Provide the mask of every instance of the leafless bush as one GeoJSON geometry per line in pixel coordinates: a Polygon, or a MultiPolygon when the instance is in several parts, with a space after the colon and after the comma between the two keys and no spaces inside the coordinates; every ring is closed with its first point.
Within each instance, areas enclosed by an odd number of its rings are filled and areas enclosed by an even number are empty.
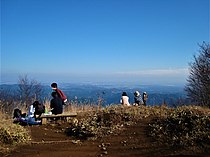
{"type": "Polygon", "coordinates": [[[187,80],[188,83],[187,84],[185,88],[188,97],[193,103],[198,104],[202,106],[207,106],[210,108],[210,65],[210,45],[205,43],[204,42],[201,46],[200,44],[200,53],[198,56],[194,56],[194,63],[193,61],[190,65],[190,74],[187,80]]]}
{"type": "Polygon", "coordinates": [[[42,91],[41,84],[42,83],[40,83],[35,80],[33,80],[29,79],[27,75],[23,76],[21,76],[19,77],[18,86],[19,87],[18,91],[20,98],[22,101],[22,102],[26,104],[26,108],[27,106],[27,105],[32,103],[33,101],[38,100],[41,98],[42,91]]]}

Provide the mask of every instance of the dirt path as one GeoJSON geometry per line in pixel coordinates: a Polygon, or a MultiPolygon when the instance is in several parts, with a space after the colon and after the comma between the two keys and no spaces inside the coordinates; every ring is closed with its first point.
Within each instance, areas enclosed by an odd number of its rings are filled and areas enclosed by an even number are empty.
{"type": "Polygon", "coordinates": [[[7,157],[65,157],[96,157],[100,156],[115,157],[146,157],[159,156],[170,157],[181,156],[185,157],[190,156],[199,157],[210,157],[209,153],[203,154],[196,154],[192,152],[182,151],[167,148],[159,146],[149,138],[145,135],[145,129],[148,123],[148,120],[142,120],[132,126],[127,126],[122,132],[111,135],[95,141],[88,140],[84,141],[77,141],[71,137],[67,137],[64,133],[65,128],[68,127],[68,124],[64,124],[60,125],[56,124],[54,125],[50,125],[34,126],[30,127],[31,133],[33,138],[31,144],[22,146],[19,147],[10,154],[7,155],[7,157]]]}

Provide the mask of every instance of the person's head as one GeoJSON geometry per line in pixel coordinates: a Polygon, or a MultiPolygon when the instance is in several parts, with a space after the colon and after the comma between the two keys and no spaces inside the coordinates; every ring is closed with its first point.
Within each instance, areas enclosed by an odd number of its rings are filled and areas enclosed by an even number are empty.
{"type": "Polygon", "coordinates": [[[58,96],[57,92],[52,92],[51,94],[53,98],[59,97],[58,96]]]}
{"type": "Polygon", "coordinates": [[[57,90],[57,83],[52,83],[51,86],[51,88],[55,90],[56,88],[57,90]]]}
{"type": "Polygon", "coordinates": [[[123,91],[122,96],[127,96],[127,94],[128,93],[124,92],[123,91]]]}
{"type": "Polygon", "coordinates": [[[134,94],[135,96],[139,96],[140,95],[139,91],[135,91],[134,94]]]}
{"type": "Polygon", "coordinates": [[[39,101],[34,101],[33,106],[36,107],[40,104],[39,101]]]}

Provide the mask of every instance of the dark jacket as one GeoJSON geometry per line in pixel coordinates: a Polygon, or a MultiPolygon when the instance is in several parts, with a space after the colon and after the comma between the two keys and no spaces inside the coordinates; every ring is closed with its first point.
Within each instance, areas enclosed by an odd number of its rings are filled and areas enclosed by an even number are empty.
{"type": "Polygon", "coordinates": [[[41,114],[45,112],[45,106],[42,104],[38,102],[40,101],[35,101],[33,104],[33,105],[35,109],[34,115],[38,115],[41,116],[41,114]]]}
{"type": "Polygon", "coordinates": [[[50,107],[52,110],[51,109],[52,113],[53,114],[62,114],[63,110],[62,99],[60,97],[56,97],[52,99],[50,103],[50,107]]]}
{"type": "Polygon", "coordinates": [[[135,96],[134,98],[134,102],[139,105],[142,105],[143,103],[143,101],[140,94],[139,96],[135,96]]]}

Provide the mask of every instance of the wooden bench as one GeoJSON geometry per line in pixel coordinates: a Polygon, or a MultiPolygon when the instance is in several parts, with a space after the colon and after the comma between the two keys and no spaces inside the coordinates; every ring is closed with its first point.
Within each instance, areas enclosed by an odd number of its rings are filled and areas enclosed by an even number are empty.
{"type": "Polygon", "coordinates": [[[56,115],[52,114],[50,115],[46,114],[42,114],[40,118],[41,118],[41,120],[42,124],[46,124],[47,122],[47,120],[60,119],[66,121],[68,121],[69,118],[76,117],[77,115],[77,113],[69,113],[67,114],[58,114],[56,115]]]}

